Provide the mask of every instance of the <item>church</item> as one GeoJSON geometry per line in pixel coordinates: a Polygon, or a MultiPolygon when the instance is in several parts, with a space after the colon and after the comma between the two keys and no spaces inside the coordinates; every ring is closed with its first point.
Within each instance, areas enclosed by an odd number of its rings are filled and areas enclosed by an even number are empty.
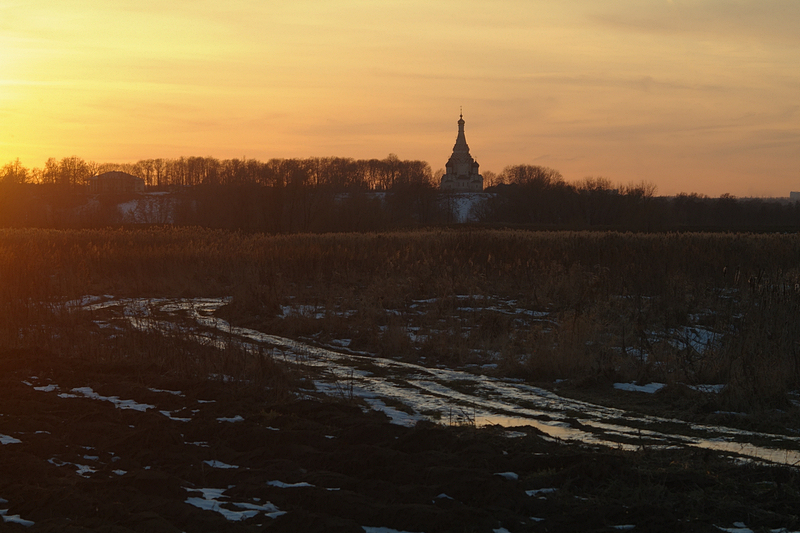
{"type": "Polygon", "coordinates": [[[458,133],[452,154],[446,164],[446,171],[441,179],[440,190],[450,192],[479,192],[483,190],[483,178],[479,173],[479,165],[470,154],[464,131],[463,112],[458,122],[458,133]]]}

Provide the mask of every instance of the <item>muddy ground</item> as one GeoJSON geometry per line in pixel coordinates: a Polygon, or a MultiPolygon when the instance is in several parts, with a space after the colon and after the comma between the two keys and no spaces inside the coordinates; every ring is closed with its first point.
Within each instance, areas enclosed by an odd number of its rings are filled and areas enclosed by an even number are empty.
{"type": "Polygon", "coordinates": [[[1,528],[11,531],[199,532],[252,531],[355,532],[392,530],[413,532],[574,531],[640,531],[710,531],[745,526],[753,530],[800,530],[800,476],[797,469],[738,461],[701,450],[640,450],[636,452],[589,448],[546,440],[533,429],[446,427],[423,422],[412,429],[390,424],[383,414],[363,411],[360,406],[299,392],[278,404],[266,401],[261,391],[217,380],[169,378],[154,368],[91,364],[34,350],[0,352],[0,486],[0,509],[7,509],[1,528]]]}

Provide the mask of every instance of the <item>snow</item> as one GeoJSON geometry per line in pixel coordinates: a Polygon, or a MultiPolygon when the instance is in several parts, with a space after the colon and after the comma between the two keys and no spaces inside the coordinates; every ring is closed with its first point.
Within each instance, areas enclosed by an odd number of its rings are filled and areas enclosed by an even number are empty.
{"type": "Polygon", "coordinates": [[[409,427],[414,426],[421,417],[413,415],[386,405],[382,400],[375,398],[363,397],[364,401],[374,410],[384,412],[394,424],[409,427]]]}
{"type": "Polygon", "coordinates": [[[180,391],[176,391],[161,389],[153,388],[151,387],[147,389],[152,392],[161,393],[165,393],[181,397],[184,397],[184,394],[180,391]]]}
{"type": "Polygon", "coordinates": [[[513,472],[503,472],[499,473],[495,473],[494,475],[496,475],[512,481],[517,481],[519,478],[518,474],[517,474],[513,472]]]}
{"type": "MultiPolygon", "coordinates": [[[[718,529],[730,533],[754,533],[754,531],[748,527],[742,522],[735,522],[732,528],[726,528],[714,525],[718,529]]],[[[776,528],[774,529],[759,529],[759,531],[770,531],[770,533],[799,533],[796,531],[791,531],[785,528],[776,528]]]]}
{"type": "Polygon", "coordinates": [[[176,198],[172,198],[167,194],[158,195],[149,192],[127,202],[117,204],[117,208],[123,223],[134,223],[139,224],[143,223],[156,224],[174,223],[175,211],[177,204],[176,198]]]}
{"type": "Polygon", "coordinates": [[[87,465],[75,464],[74,465],[76,468],[76,473],[81,476],[88,478],[90,473],[95,473],[96,471],[95,469],[87,465]]]}
{"type": "Polygon", "coordinates": [[[235,465],[231,465],[220,461],[214,460],[206,460],[202,461],[213,468],[224,469],[238,469],[239,467],[235,465]]]}
{"type": "Polygon", "coordinates": [[[276,506],[269,502],[262,505],[258,505],[244,502],[233,502],[223,501],[228,498],[223,493],[228,489],[204,488],[200,489],[185,489],[191,492],[201,492],[203,497],[188,497],[185,503],[189,504],[204,510],[214,511],[223,515],[228,521],[240,521],[257,516],[263,512],[268,518],[275,518],[286,513],[279,510],[276,506]],[[226,507],[233,507],[245,510],[233,510],[226,507]]]}
{"type": "Polygon", "coordinates": [[[363,530],[367,533],[414,533],[412,532],[402,531],[384,527],[374,527],[362,526],[363,530]]]}
{"type": "MultiPolygon", "coordinates": [[[[8,509],[0,509],[0,515],[2,518],[4,523],[15,523],[27,527],[33,526],[34,522],[27,520],[21,518],[20,515],[7,515],[8,509]]],[[[3,500],[2,504],[3,503],[8,503],[3,500]]]]}
{"type": "Polygon", "coordinates": [[[0,434],[0,444],[4,445],[13,444],[17,444],[22,442],[20,440],[10,436],[0,434]]]}
{"type": "Polygon", "coordinates": [[[64,305],[67,308],[76,308],[85,307],[91,304],[97,303],[102,301],[107,298],[113,298],[113,296],[102,296],[89,295],[81,297],[82,298],[65,302],[64,305]]]}
{"type": "Polygon", "coordinates": [[[98,400],[111,402],[116,408],[136,410],[144,412],[148,409],[155,409],[155,405],[143,404],[130,400],[121,400],[116,396],[102,396],[95,392],[89,387],[80,387],[78,388],[73,388],[70,392],[76,394],[64,393],[59,394],[59,397],[66,398],[78,398],[77,394],[80,394],[87,398],[98,400]]]}
{"type": "Polygon", "coordinates": [[[83,465],[59,460],[54,458],[52,458],[47,461],[51,464],[58,467],[65,466],[71,466],[76,468],[76,473],[82,477],[88,478],[90,473],[94,473],[97,471],[95,469],[87,465],[83,465]]]}
{"type": "Polygon", "coordinates": [[[473,215],[473,207],[485,201],[491,196],[490,193],[476,192],[470,193],[454,193],[447,195],[447,199],[452,207],[455,220],[458,223],[473,222],[477,220],[473,215]]]}
{"type": "MultiPolygon", "coordinates": [[[[642,435],[641,427],[668,422],[671,430],[667,432],[648,431],[648,438],[672,446],[695,447],[748,456],[782,464],[800,463],[799,437],[771,435],[725,427],[690,423],[658,417],[638,415],[621,410],[566,398],[554,392],[517,381],[443,367],[428,367],[387,358],[371,357],[370,362],[378,371],[363,369],[361,354],[355,354],[346,349],[333,349],[233,325],[214,316],[216,309],[228,302],[229,298],[199,298],[195,299],[123,299],[88,305],[84,309],[102,306],[106,309],[114,307],[118,316],[133,318],[133,327],[167,332],[179,327],[188,333],[211,330],[224,331],[226,338],[250,349],[266,349],[281,355],[287,362],[302,359],[303,364],[322,372],[314,384],[317,392],[339,397],[362,400],[373,409],[383,411],[397,424],[408,426],[430,419],[446,423],[461,412],[468,415],[464,418],[475,425],[498,424],[508,427],[527,426],[540,430],[550,438],[616,447],[635,449],[635,445],[619,444],[619,437],[642,435]],[[771,447],[748,444],[754,437],[770,439],[771,447]],[[570,413],[578,411],[582,416],[580,426],[573,425],[570,413]],[[148,313],[151,318],[137,322],[137,313],[148,313]],[[714,440],[718,436],[725,436],[726,442],[714,440]]],[[[659,390],[664,384],[620,383],[616,389],[649,392],[659,390]]],[[[242,421],[241,417],[217,419],[223,421],[242,421]]],[[[516,303],[508,300],[505,304],[517,307],[516,303]]]]}
{"type": "Polygon", "coordinates": [[[172,420],[184,422],[189,422],[193,419],[189,418],[183,417],[178,417],[173,415],[172,412],[165,410],[161,410],[160,413],[168,418],[172,420]]]}
{"type": "Polygon", "coordinates": [[[637,385],[633,383],[615,383],[614,388],[618,390],[637,392],[647,393],[651,394],[657,392],[666,386],[662,383],[650,383],[646,385],[637,385]]]}
{"type": "Polygon", "coordinates": [[[331,341],[332,345],[340,347],[348,347],[352,344],[352,339],[335,339],[331,341]]]}
{"type": "Polygon", "coordinates": [[[680,350],[690,348],[701,355],[711,346],[719,340],[719,334],[713,331],[697,327],[686,327],[670,330],[671,337],[667,341],[680,350]]]}
{"type": "Polygon", "coordinates": [[[311,487],[315,486],[306,482],[292,483],[294,484],[286,483],[276,480],[268,481],[266,485],[281,488],[294,488],[311,487]]]}
{"type": "Polygon", "coordinates": [[[700,392],[709,393],[713,393],[718,394],[724,389],[725,385],[723,384],[708,384],[704,385],[689,385],[689,388],[700,392]]]}
{"type": "Polygon", "coordinates": [[[243,422],[244,418],[240,415],[237,415],[233,417],[222,417],[215,419],[219,422],[231,422],[229,423],[243,422]]]}
{"type": "Polygon", "coordinates": [[[536,496],[544,494],[550,494],[555,492],[559,489],[555,488],[540,488],[542,489],[537,489],[529,490],[525,491],[528,496],[536,496]]]}

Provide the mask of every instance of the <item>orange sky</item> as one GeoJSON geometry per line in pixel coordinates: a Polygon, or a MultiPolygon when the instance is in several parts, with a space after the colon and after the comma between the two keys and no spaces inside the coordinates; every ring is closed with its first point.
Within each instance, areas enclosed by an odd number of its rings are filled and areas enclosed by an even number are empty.
{"type": "Polygon", "coordinates": [[[78,156],[98,162],[130,162],[146,158],[198,155],[254,158],[328,156],[383,158],[391,152],[403,159],[424,159],[436,170],[443,167],[455,141],[459,108],[463,106],[468,144],[482,171],[500,172],[506,165],[525,163],[555,167],[569,181],[600,175],[616,183],[648,181],[657,185],[659,194],[697,192],[715,196],[727,192],[740,196],[786,196],[800,184],[800,1],[562,0],[390,0],[205,1],[201,0],[47,0],[28,2],[10,0],[0,3],[0,166],[18,157],[27,167],[40,167],[48,157],[78,156]]]}

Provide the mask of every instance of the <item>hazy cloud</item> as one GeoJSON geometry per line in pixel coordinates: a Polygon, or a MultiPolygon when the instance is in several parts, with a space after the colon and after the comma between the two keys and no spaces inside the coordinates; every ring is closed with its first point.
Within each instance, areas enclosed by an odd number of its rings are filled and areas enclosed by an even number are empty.
{"type": "Polygon", "coordinates": [[[767,42],[778,42],[793,45],[800,44],[800,3],[795,0],[771,0],[767,2],[751,0],[730,1],[726,0],[676,0],[669,2],[635,1],[610,3],[592,3],[601,8],[591,15],[592,19],[615,30],[661,34],[694,34],[695,36],[740,42],[744,40],[767,42]]]}

